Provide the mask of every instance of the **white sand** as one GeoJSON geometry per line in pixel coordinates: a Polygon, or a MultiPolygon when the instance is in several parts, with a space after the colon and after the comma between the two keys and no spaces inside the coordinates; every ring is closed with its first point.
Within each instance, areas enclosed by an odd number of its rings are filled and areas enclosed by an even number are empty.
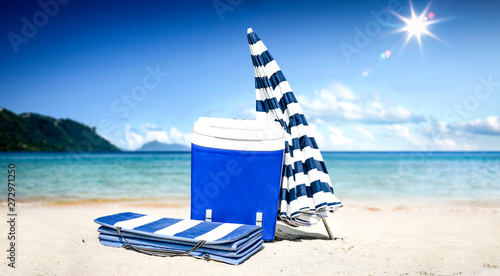
{"type": "Polygon", "coordinates": [[[360,203],[343,208],[328,219],[337,240],[324,240],[326,233],[322,225],[311,228],[292,228],[279,224],[278,235],[285,240],[265,243],[264,248],[244,263],[238,266],[200,260],[188,257],[178,257],[166,258],[149,256],[123,249],[103,246],[98,243],[95,218],[120,212],[128,211],[168,217],[189,218],[189,207],[187,203],[172,207],[152,206],[130,203],[92,203],[94,204],[23,206],[18,206],[16,269],[7,267],[7,225],[3,222],[0,227],[2,260],[0,275],[215,275],[281,275],[469,275],[473,274],[488,275],[500,275],[500,207],[475,205],[465,208],[457,204],[437,205],[398,205],[370,206],[360,203]]]}

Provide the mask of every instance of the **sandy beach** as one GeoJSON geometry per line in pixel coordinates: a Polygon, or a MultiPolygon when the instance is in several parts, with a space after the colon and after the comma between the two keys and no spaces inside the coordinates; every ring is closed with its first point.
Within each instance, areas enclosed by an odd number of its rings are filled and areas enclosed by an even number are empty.
{"type": "MultiPolygon", "coordinates": [[[[428,205],[352,203],[347,205],[328,219],[337,240],[326,240],[326,230],[320,225],[310,228],[292,228],[278,223],[277,240],[265,244],[263,249],[241,265],[236,266],[184,257],[161,258],[149,256],[123,249],[113,248],[100,245],[97,238],[97,226],[92,220],[98,217],[124,211],[128,211],[168,217],[189,218],[189,202],[180,201],[171,205],[128,202],[63,204],[25,204],[18,207],[16,263],[16,269],[8,268],[6,256],[2,260],[1,275],[138,275],[253,275],[257,273],[265,275],[492,275],[500,275],[500,205],[490,204],[467,204],[453,203],[428,205]]],[[[2,223],[0,233],[8,234],[7,223],[2,223]]],[[[7,239],[2,238],[2,252],[6,255],[7,239]]]]}

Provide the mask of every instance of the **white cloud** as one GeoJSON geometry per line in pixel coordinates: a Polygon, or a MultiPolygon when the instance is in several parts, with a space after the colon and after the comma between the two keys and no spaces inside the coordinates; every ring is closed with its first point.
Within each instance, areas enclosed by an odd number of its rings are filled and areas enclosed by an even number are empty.
{"type": "Polygon", "coordinates": [[[417,116],[401,106],[397,106],[388,100],[385,100],[376,95],[369,99],[363,99],[355,95],[352,90],[340,83],[335,83],[327,89],[323,89],[315,92],[316,96],[312,98],[302,95],[298,97],[299,102],[307,114],[313,118],[320,118],[324,120],[331,119],[336,119],[342,121],[354,121],[372,123],[378,123],[382,124],[393,123],[416,122],[425,120],[421,116],[417,116]]]}
{"type": "Polygon", "coordinates": [[[438,140],[440,141],[443,146],[444,140],[449,139],[455,140],[465,138],[471,138],[471,135],[467,136],[458,128],[445,122],[441,122],[433,120],[432,118],[424,124],[420,124],[417,129],[420,134],[428,139],[436,141],[438,140]]]}
{"type": "Polygon", "coordinates": [[[424,137],[420,135],[412,133],[411,133],[409,128],[408,127],[396,124],[397,125],[390,125],[386,126],[387,129],[392,130],[394,135],[405,139],[417,146],[423,148],[427,145],[428,145],[428,140],[424,137]]]}
{"type": "Polygon", "coordinates": [[[316,124],[324,124],[325,122],[323,119],[319,118],[315,118],[314,121],[316,124]]]}
{"type": "Polygon", "coordinates": [[[476,145],[468,144],[464,144],[463,147],[464,150],[469,151],[473,151],[478,149],[478,146],[476,145]]]}
{"type": "Polygon", "coordinates": [[[353,91],[343,84],[338,82],[337,82],[330,85],[329,88],[333,93],[336,97],[342,100],[351,101],[356,100],[357,98],[353,92],[353,91]]]}
{"type": "Polygon", "coordinates": [[[437,122],[437,129],[439,133],[446,134],[451,133],[452,130],[450,128],[446,122],[437,122]]]}
{"type": "Polygon", "coordinates": [[[487,149],[492,149],[491,145],[492,145],[491,139],[484,136],[500,136],[500,118],[497,116],[491,116],[484,119],[478,119],[467,122],[462,122],[451,124],[444,122],[439,122],[432,119],[432,118],[427,122],[418,126],[416,131],[423,136],[434,143],[435,150],[476,150],[480,147],[476,143],[480,143],[482,148],[487,149]]]}
{"type": "Polygon", "coordinates": [[[162,130],[146,130],[144,134],[143,133],[144,137],[145,143],[153,141],[157,141],[163,143],[170,143],[170,140],[166,131],[162,130]]]}
{"type": "Polygon", "coordinates": [[[311,124],[310,122],[309,126],[309,130],[308,128],[309,134],[307,134],[313,137],[314,137],[319,147],[321,148],[321,145],[323,145],[325,141],[325,137],[317,128],[315,124],[311,124]]]}
{"type": "Polygon", "coordinates": [[[137,149],[141,146],[142,146],[144,142],[144,138],[131,129],[130,125],[127,124],[126,126],[125,137],[125,145],[128,149],[133,150],[137,149]]]}
{"type": "MultiPolygon", "coordinates": [[[[314,97],[314,99],[310,99],[303,95],[298,96],[297,98],[301,106],[305,109],[309,109],[314,114],[321,114],[322,111],[328,111],[332,110],[337,111],[339,108],[337,99],[335,95],[331,92],[327,90],[321,90],[319,93],[319,97],[314,97]]],[[[318,94],[317,90],[315,94],[318,94]]]]}
{"type": "Polygon", "coordinates": [[[459,144],[455,141],[447,138],[445,139],[435,139],[434,141],[436,145],[436,147],[440,150],[463,150],[468,151],[477,150],[477,146],[475,145],[465,143],[463,144],[459,144]]]}
{"type": "Polygon", "coordinates": [[[163,143],[171,143],[168,133],[164,130],[163,130],[159,128],[154,124],[146,123],[140,127],[139,130],[140,130],[140,134],[143,138],[144,142],[145,143],[153,141],[157,141],[163,143]]]}
{"type": "Polygon", "coordinates": [[[256,117],[256,112],[255,108],[240,108],[236,113],[236,118],[245,119],[255,119],[256,117]]]}
{"type": "Polygon", "coordinates": [[[483,120],[477,119],[473,121],[469,122],[461,123],[460,126],[462,128],[466,131],[472,133],[476,134],[489,135],[500,135],[500,117],[496,116],[490,116],[483,120]]]}
{"type": "MultiPolygon", "coordinates": [[[[471,144],[463,143],[459,143],[454,139],[449,129],[445,123],[437,123],[437,130],[432,132],[440,136],[433,136],[427,137],[421,134],[412,132],[409,127],[400,125],[391,125],[385,127],[390,130],[394,136],[403,138],[418,147],[422,150],[476,150],[478,146],[471,144]],[[450,132],[450,135],[442,135],[447,132],[450,132]]],[[[427,129],[426,132],[430,130],[427,129]]]]}
{"type": "Polygon", "coordinates": [[[142,126],[140,127],[143,129],[150,129],[154,130],[158,128],[157,127],[155,124],[146,123],[142,126]]]}
{"type": "Polygon", "coordinates": [[[364,128],[363,128],[359,126],[355,128],[357,129],[355,130],[357,130],[364,135],[367,139],[367,140],[372,141],[374,138],[373,134],[364,128]]]}
{"type": "Polygon", "coordinates": [[[344,136],[343,132],[338,128],[337,128],[330,126],[328,129],[329,136],[328,137],[328,142],[336,146],[341,146],[345,145],[345,146],[354,144],[353,140],[344,136]]]}
{"type": "Polygon", "coordinates": [[[129,150],[135,150],[139,148],[144,144],[153,141],[157,141],[162,143],[171,144],[175,143],[184,145],[189,146],[191,141],[191,133],[183,133],[179,131],[176,127],[172,126],[169,132],[163,130],[152,124],[146,123],[137,130],[132,129],[130,125],[126,125],[124,140],[121,140],[117,143],[121,146],[129,150]]]}
{"type": "Polygon", "coordinates": [[[453,140],[445,138],[446,139],[435,139],[434,141],[437,147],[444,150],[457,150],[458,146],[456,142],[453,140]]]}
{"type": "Polygon", "coordinates": [[[191,141],[191,133],[188,133],[184,134],[177,129],[176,127],[172,126],[170,130],[170,136],[172,143],[174,143],[186,145],[190,145],[191,141]]]}

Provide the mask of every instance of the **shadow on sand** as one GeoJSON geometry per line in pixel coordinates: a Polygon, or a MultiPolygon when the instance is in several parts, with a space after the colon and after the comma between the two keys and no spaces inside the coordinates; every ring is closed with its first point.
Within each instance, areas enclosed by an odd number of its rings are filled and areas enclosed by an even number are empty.
{"type": "MultiPolygon", "coordinates": [[[[297,229],[312,229],[307,227],[295,228],[285,225],[281,223],[277,223],[276,230],[275,239],[274,241],[288,240],[291,241],[314,240],[330,240],[329,236],[324,234],[312,232],[306,232],[297,229]]],[[[334,236],[334,240],[341,239],[334,236]]],[[[318,228],[314,228],[315,230],[318,228]]]]}

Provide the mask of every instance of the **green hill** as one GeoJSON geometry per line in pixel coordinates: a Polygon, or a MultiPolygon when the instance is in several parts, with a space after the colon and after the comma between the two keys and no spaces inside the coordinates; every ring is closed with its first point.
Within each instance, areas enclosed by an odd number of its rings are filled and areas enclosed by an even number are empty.
{"type": "Polygon", "coordinates": [[[57,119],[50,117],[32,113],[25,113],[18,115],[4,108],[0,108],[0,151],[65,151],[88,152],[100,152],[121,151],[118,148],[97,134],[95,128],[91,128],[81,123],[68,119],[57,119]]]}

